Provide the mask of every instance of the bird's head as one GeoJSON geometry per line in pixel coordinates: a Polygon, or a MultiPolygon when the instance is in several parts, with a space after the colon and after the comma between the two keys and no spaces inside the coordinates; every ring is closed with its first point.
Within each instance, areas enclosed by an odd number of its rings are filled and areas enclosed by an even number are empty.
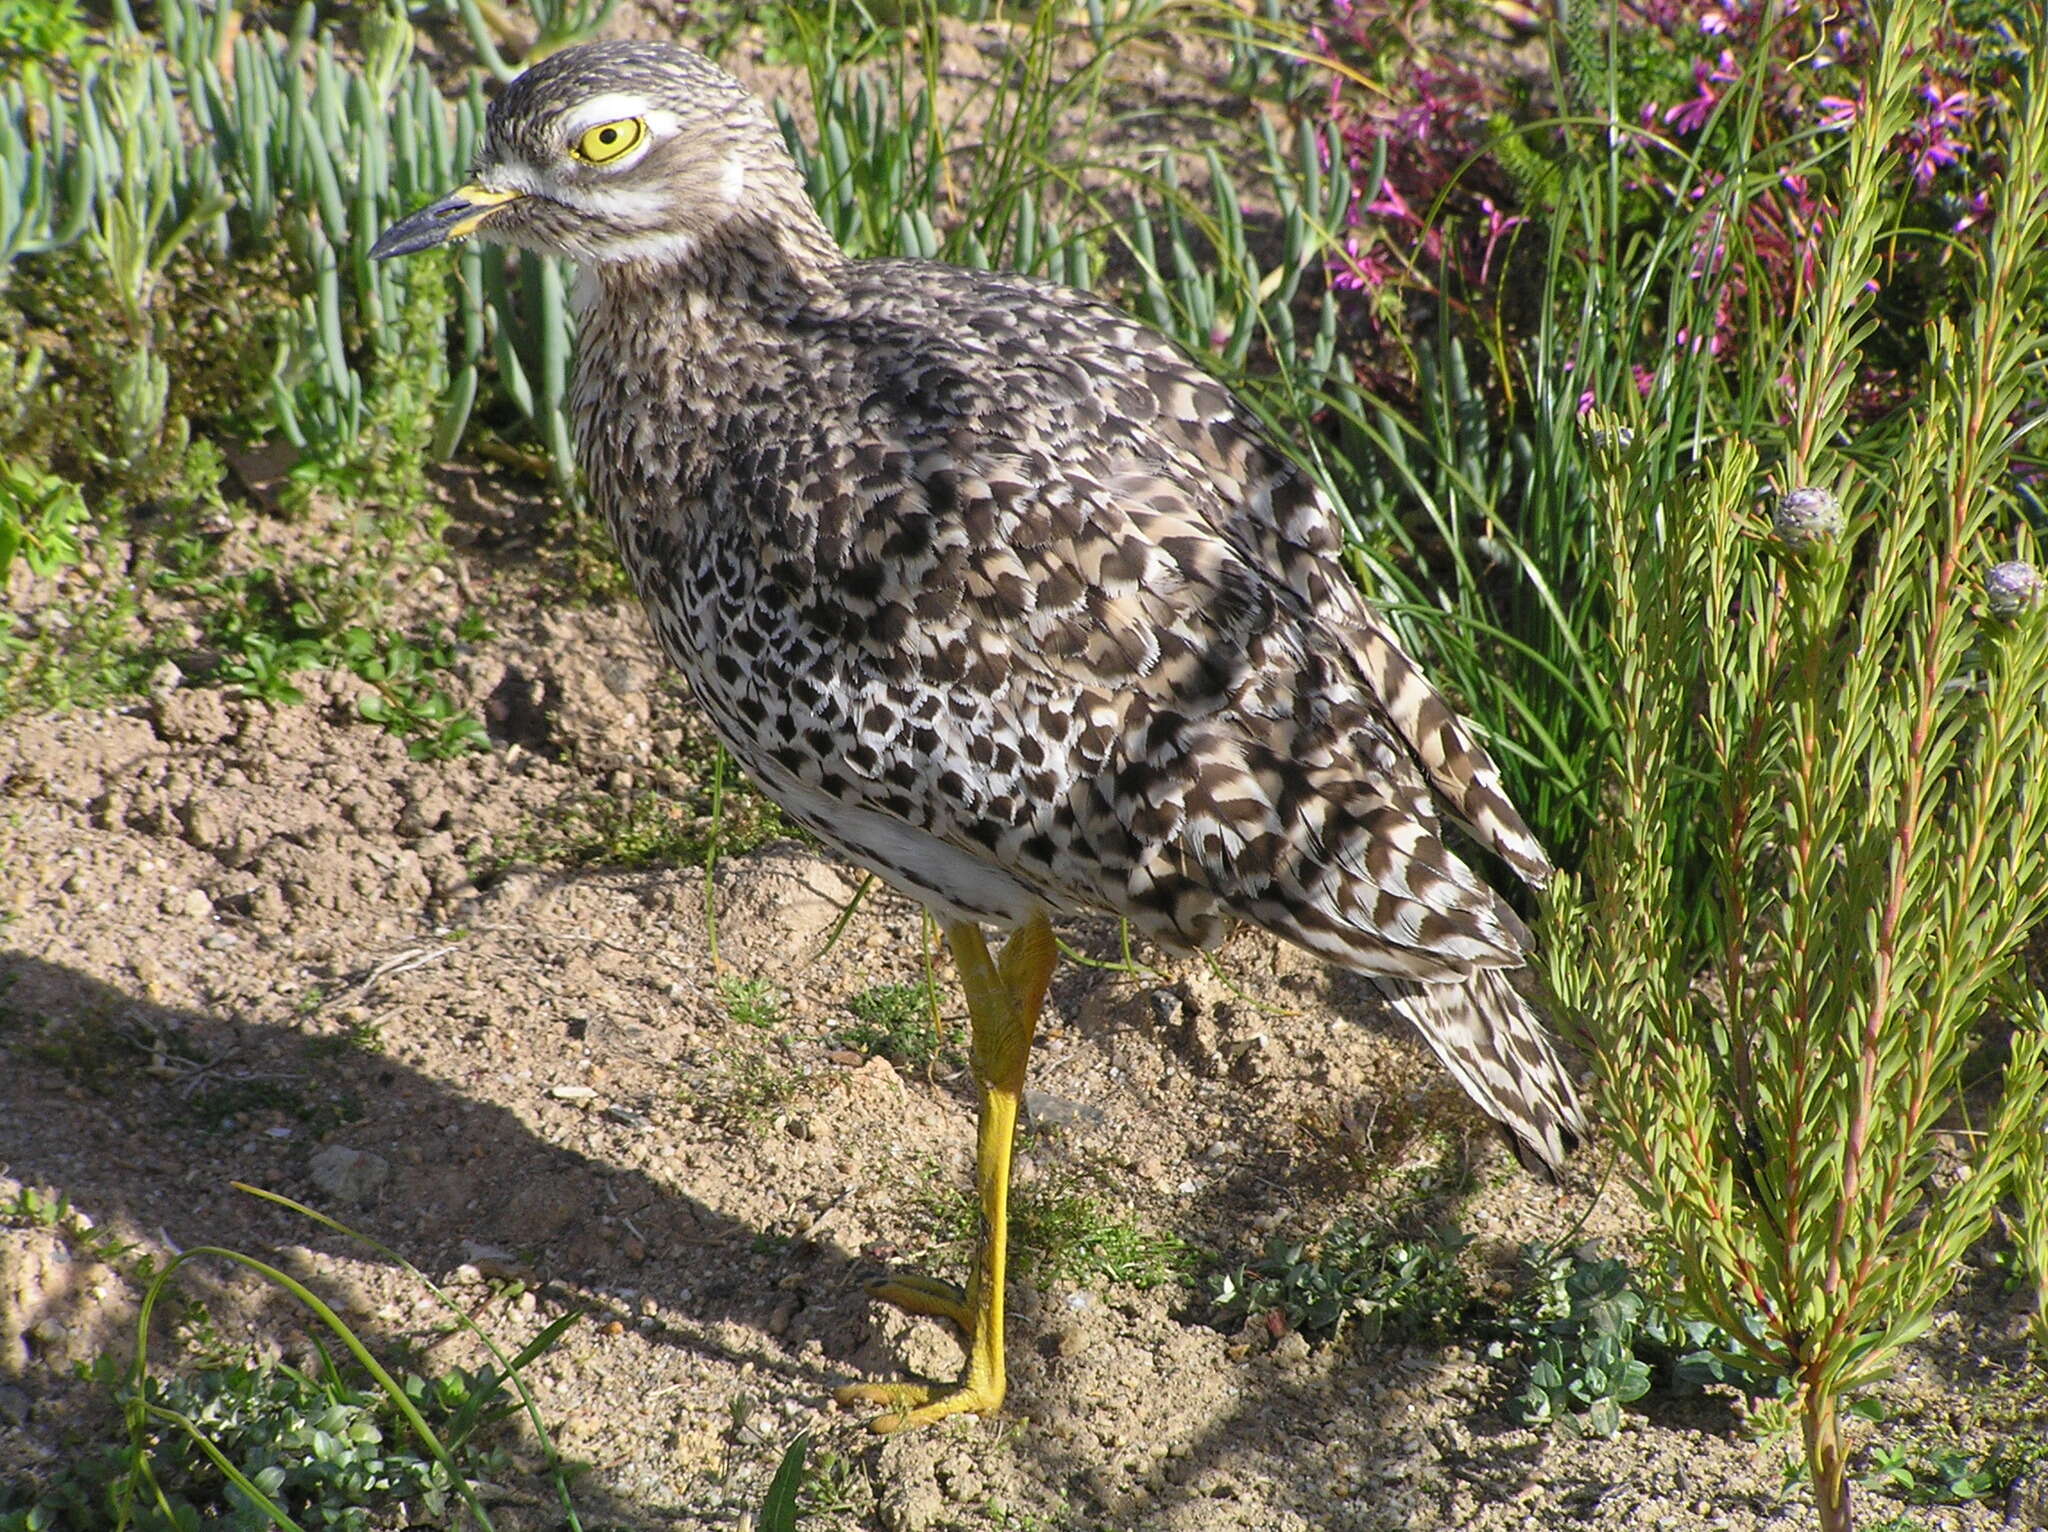
{"type": "Polygon", "coordinates": [[[803,235],[821,235],[781,138],[761,103],[727,73],[690,49],[662,42],[610,41],[563,49],[523,72],[492,103],[469,183],[387,229],[371,250],[379,258],[407,255],[471,235],[592,264],[680,264],[728,224],[795,218],[803,235]]]}

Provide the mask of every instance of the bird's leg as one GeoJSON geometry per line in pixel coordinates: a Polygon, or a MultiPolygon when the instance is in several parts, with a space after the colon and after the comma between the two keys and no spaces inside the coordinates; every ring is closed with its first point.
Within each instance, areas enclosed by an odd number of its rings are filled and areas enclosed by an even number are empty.
{"type": "Polygon", "coordinates": [[[979,1236],[975,1266],[966,1290],[925,1276],[899,1276],[869,1286],[870,1295],[913,1313],[949,1319],[963,1330],[968,1357],[966,1370],[953,1388],[926,1384],[853,1385],[837,1391],[840,1403],[882,1405],[890,1410],[870,1424],[879,1433],[932,1423],[957,1413],[992,1414],[1005,1394],[1003,1326],[1009,1176],[1017,1115],[1030,1046],[1057,952],[1050,925],[1042,914],[1031,917],[1007,942],[998,960],[992,960],[977,925],[961,922],[945,931],[962,977],[972,1030],[972,1065],[980,1096],[977,1153],[979,1236]]]}

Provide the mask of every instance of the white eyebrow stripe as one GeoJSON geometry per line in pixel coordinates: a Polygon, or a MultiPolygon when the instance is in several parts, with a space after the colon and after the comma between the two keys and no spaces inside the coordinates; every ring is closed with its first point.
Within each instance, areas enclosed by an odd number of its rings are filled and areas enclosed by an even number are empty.
{"type": "Polygon", "coordinates": [[[563,119],[566,137],[572,143],[588,128],[611,122],[637,118],[650,118],[655,114],[646,98],[630,92],[610,92],[586,99],[563,119]]]}

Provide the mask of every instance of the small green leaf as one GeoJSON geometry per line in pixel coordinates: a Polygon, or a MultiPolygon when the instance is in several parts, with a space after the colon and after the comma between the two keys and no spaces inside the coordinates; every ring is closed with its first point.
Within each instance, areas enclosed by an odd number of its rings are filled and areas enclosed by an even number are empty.
{"type": "Polygon", "coordinates": [[[805,1468],[810,1439],[810,1432],[801,1432],[786,1450],[765,1494],[758,1523],[759,1532],[796,1532],[800,1519],[799,1496],[805,1477],[805,1468]]]}

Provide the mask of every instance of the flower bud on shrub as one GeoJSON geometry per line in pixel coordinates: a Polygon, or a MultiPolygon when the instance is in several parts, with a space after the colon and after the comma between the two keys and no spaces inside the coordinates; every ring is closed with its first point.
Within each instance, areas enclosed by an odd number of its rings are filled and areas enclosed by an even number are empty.
{"type": "Polygon", "coordinates": [[[1793,549],[1806,549],[1831,541],[1841,535],[1846,523],[1839,501],[1831,491],[1816,487],[1801,487],[1789,490],[1780,495],[1773,512],[1773,531],[1782,543],[1793,549]]]}
{"type": "Polygon", "coordinates": [[[2027,561],[2016,560],[1997,563],[1987,573],[1984,581],[1987,604],[1992,614],[2002,618],[2014,618],[2040,605],[2043,593],[2043,581],[2035,567],[2027,561]]]}

